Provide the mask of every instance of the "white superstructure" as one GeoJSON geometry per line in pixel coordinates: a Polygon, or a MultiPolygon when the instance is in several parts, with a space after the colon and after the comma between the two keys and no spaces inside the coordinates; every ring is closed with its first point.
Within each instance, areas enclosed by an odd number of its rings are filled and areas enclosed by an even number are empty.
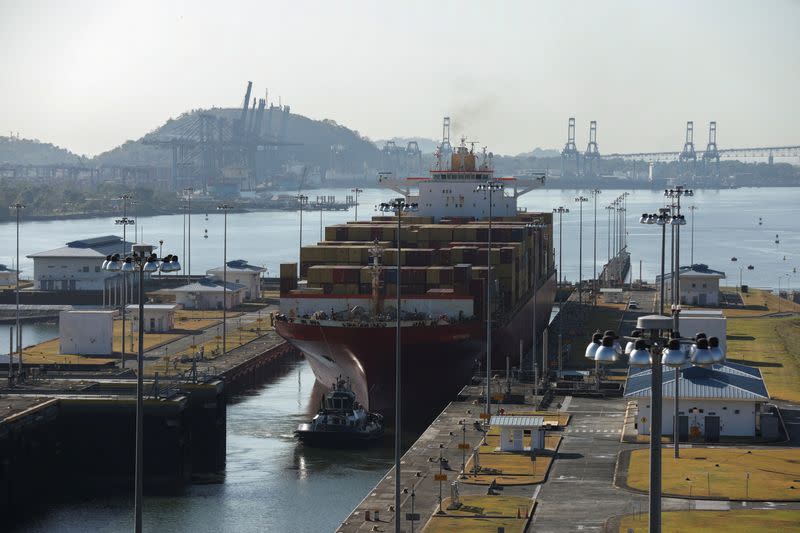
{"type": "Polygon", "coordinates": [[[505,177],[495,178],[492,166],[493,154],[484,150],[479,157],[463,140],[447,160],[439,151],[437,168],[431,170],[429,177],[411,177],[399,179],[391,175],[384,174],[380,176],[379,183],[403,195],[408,203],[417,203],[418,215],[425,216],[432,216],[436,222],[443,218],[462,217],[480,219],[489,218],[490,198],[492,219],[518,215],[517,199],[522,195],[544,184],[544,173],[523,177],[505,177]],[[496,186],[493,191],[479,190],[478,186],[490,183],[496,186]]]}

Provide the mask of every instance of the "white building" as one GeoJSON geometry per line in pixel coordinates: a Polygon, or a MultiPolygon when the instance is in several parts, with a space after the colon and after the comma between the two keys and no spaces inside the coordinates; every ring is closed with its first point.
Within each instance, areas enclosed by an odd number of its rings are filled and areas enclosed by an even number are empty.
{"type": "MultiPolygon", "coordinates": [[[[682,304],[705,306],[715,306],[719,304],[719,281],[726,278],[724,272],[713,270],[704,264],[693,264],[695,265],[681,267],[679,271],[680,281],[680,300],[682,304]]],[[[672,295],[672,274],[668,273],[665,277],[665,291],[668,296],[667,301],[671,301],[672,295]]],[[[656,285],[660,284],[661,276],[656,277],[656,285]]]]}
{"type": "Polygon", "coordinates": [[[165,289],[161,292],[174,295],[176,303],[186,309],[210,310],[211,309],[223,309],[223,297],[227,302],[227,310],[240,305],[245,298],[246,286],[228,281],[226,292],[222,282],[206,278],[189,284],[170,289],[165,289]]]}
{"type": "MultiPolygon", "coordinates": [[[[160,333],[167,332],[174,329],[175,317],[175,313],[178,308],[178,304],[146,304],[143,306],[144,320],[144,333],[160,333]]],[[[131,330],[139,332],[139,305],[127,305],[128,316],[131,317],[133,325],[131,330]]]]}
{"type": "Polygon", "coordinates": [[[692,309],[688,310],[683,310],[680,314],[680,332],[686,337],[693,337],[700,332],[706,333],[707,338],[717,337],[720,343],[720,347],[724,353],[727,353],[727,320],[722,310],[699,309],[692,309]]]}
{"type": "Polygon", "coordinates": [[[540,416],[504,415],[491,416],[490,422],[490,426],[499,428],[500,432],[500,451],[529,451],[532,449],[544,449],[545,445],[544,417],[540,416]],[[528,448],[524,446],[524,440],[525,432],[529,432],[531,439],[531,444],[528,448]]]}
{"type": "Polygon", "coordinates": [[[101,270],[101,266],[107,255],[119,253],[121,255],[130,252],[131,242],[123,242],[121,236],[107,235],[68,242],[66,246],[47,251],[34,253],[26,256],[34,260],[34,288],[38,290],[71,291],[100,291],[109,289],[109,282],[120,277],[119,273],[101,270]]]}
{"type": "Polygon", "coordinates": [[[16,281],[16,270],[10,269],[5,265],[0,264],[0,287],[10,287],[14,285],[16,281]]]}
{"type": "MultiPolygon", "coordinates": [[[[682,440],[704,440],[708,442],[717,442],[720,436],[754,437],[756,433],[763,404],[769,400],[769,395],[759,369],[731,362],[727,362],[707,368],[697,367],[688,365],[681,369],[679,391],[679,432],[682,440]]],[[[638,410],[636,425],[639,434],[649,435],[651,427],[651,369],[630,368],[624,394],[626,398],[637,400],[638,410]]],[[[663,367],[662,392],[662,435],[673,435],[675,372],[672,368],[663,367]]]]}
{"type": "Polygon", "coordinates": [[[92,310],[66,310],[59,313],[59,349],[61,354],[94,355],[101,355],[110,356],[113,352],[113,318],[116,311],[92,310]]]}
{"type": "Polygon", "coordinates": [[[245,299],[254,299],[260,297],[260,279],[261,273],[266,272],[265,268],[249,264],[246,260],[239,259],[227,262],[227,276],[223,267],[218,267],[207,270],[206,274],[213,279],[221,281],[225,278],[227,281],[246,286],[245,299]]]}

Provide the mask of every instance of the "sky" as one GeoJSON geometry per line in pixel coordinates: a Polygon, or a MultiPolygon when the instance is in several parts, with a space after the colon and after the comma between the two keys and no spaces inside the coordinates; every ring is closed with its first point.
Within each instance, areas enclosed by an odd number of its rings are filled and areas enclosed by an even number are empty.
{"type": "Polygon", "coordinates": [[[0,136],[15,132],[92,156],[153,130],[169,118],[195,108],[240,106],[248,79],[254,83],[254,95],[290,105],[293,112],[315,119],[332,119],[372,139],[400,136],[440,137],[442,116],[451,116],[453,137],[465,136],[497,153],[514,154],[538,148],[562,148],[566,140],[568,117],[576,117],[578,148],[586,148],[590,119],[598,122],[597,139],[601,153],[676,150],[683,146],[686,121],[694,120],[696,145],[706,146],[709,120],[717,120],[719,148],[800,144],[800,2],[795,0],[743,1],[474,1],[261,1],[251,2],[169,1],[0,1],[0,136]]]}

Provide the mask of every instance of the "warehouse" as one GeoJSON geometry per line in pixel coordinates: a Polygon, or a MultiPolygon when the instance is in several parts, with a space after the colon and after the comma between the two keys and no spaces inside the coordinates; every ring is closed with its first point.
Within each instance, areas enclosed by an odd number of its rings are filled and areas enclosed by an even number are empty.
{"type": "MultiPolygon", "coordinates": [[[[726,362],[707,368],[687,365],[681,369],[679,392],[679,420],[681,440],[703,440],[714,443],[724,436],[747,437],[756,437],[764,404],[769,401],[769,394],[759,369],[736,363],[726,362]]],[[[649,435],[651,419],[650,399],[651,395],[651,370],[631,367],[625,389],[625,397],[638,402],[636,425],[639,435],[649,435]]],[[[672,435],[674,407],[675,371],[664,366],[662,385],[663,408],[662,425],[662,434],[672,435]]]]}

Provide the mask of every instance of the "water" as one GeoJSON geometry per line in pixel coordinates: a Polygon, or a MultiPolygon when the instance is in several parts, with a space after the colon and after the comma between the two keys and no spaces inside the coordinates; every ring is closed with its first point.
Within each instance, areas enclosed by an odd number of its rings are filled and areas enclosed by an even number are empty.
{"type": "MultiPolygon", "coordinates": [[[[22,323],[22,346],[25,347],[58,337],[58,324],[54,323],[45,323],[22,323]]],[[[0,363],[8,361],[9,345],[9,339],[10,331],[15,325],[0,324],[0,363]]]]}
{"type": "MultiPolygon", "coordinates": [[[[283,376],[228,408],[228,462],[223,484],[190,486],[186,494],[178,497],[148,497],[145,502],[145,527],[150,530],[239,531],[332,531],[386,472],[392,461],[392,447],[353,452],[315,450],[296,445],[290,434],[299,422],[306,419],[314,378],[305,361],[288,365],[283,376]]],[[[793,213],[800,201],[800,188],[765,188],[698,191],[693,198],[684,198],[683,206],[695,205],[694,261],[728,273],[730,285],[738,284],[739,267],[743,266],[743,282],[752,286],[777,287],[779,275],[783,286],[797,287],[797,275],[791,272],[800,262],[800,230],[793,213]],[[732,255],[740,260],[731,264],[732,255]],[[773,243],[778,233],[780,244],[773,243]]],[[[279,263],[298,260],[299,212],[259,212],[228,215],[228,258],[241,258],[268,268],[271,275],[277,275],[279,263]]],[[[23,525],[23,531],[118,531],[131,529],[132,500],[121,497],[108,497],[55,506],[23,525]]],[[[660,227],[638,224],[642,212],[653,212],[666,203],[662,192],[637,190],[629,194],[627,224],[634,277],[638,277],[639,259],[643,260],[643,278],[653,280],[660,266],[660,227]]],[[[21,255],[59,247],[73,239],[120,232],[110,217],[80,220],[22,222],[21,255]]],[[[563,218],[563,263],[565,279],[579,279],[579,209],[573,198],[588,191],[542,190],[521,197],[520,206],[533,211],[550,211],[561,204],[572,211],[563,218]]],[[[192,274],[198,274],[222,263],[222,214],[211,212],[192,215],[192,274]],[[207,228],[209,239],[202,237],[207,228]]],[[[183,215],[144,217],[138,221],[146,242],[164,241],[164,253],[183,253],[183,215]]],[[[599,194],[597,205],[597,271],[607,259],[607,205],[623,191],[613,190],[599,194]]],[[[583,203],[583,278],[592,274],[594,203],[583,203]]],[[[360,195],[359,219],[372,217],[376,204],[396,195],[384,189],[369,189],[360,195]]],[[[57,327],[49,324],[34,324],[24,327],[26,345],[56,336],[57,327]]],[[[303,243],[316,243],[320,238],[318,211],[303,214],[303,243]]],[[[689,264],[691,249],[691,213],[685,209],[688,223],[681,231],[681,263],[689,264]]],[[[324,225],[351,221],[355,213],[350,212],[323,212],[324,225]]],[[[350,189],[304,190],[307,195],[335,195],[342,199],[350,189]]],[[[13,240],[14,224],[0,224],[3,243],[13,240]]],[[[0,326],[0,354],[7,350],[8,326],[0,326]]],[[[23,257],[21,265],[25,278],[32,275],[32,261],[23,257]]],[[[12,264],[11,255],[0,256],[0,263],[12,264]]],[[[558,246],[559,229],[556,225],[554,246],[558,246]]],[[[6,246],[0,253],[14,253],[6,246]]]]}
{"type": "MultiPolygon", "coordinates": [[[[286,363],[280,377],[228,407],[227,464],[224,481],[220,484],[192,485],[182,496],[146,497],[143,504],[144,527],[145,531],[246,532],[278,531],[305,532],[334,531],[391,466],[394,457],[391,446],[352,451],[314,449],[297,444],[291,435],[297,424],[306,419],[314,377],[306,361],[286,363]]],[[[133,498],[105,497],[53,506],[20,527],[20,531],[39,532],[129,531],[132,527],[133,498]]]]}
{"type": "MultiPolygon", "coordinates": [[[[739,266],[743,267],[743,283],[757,287],[777,287],[780,276],[794,288],[800,280],[792,270],[800,266],[800,228],[795,217],[796,206],[800,204],[800,188],[743,188],[716,190],[699,190],[693,198],[683,198],[683,206],[695,205],[694,261],[727,272],[729,285],[738,285],[739,266]],[[735,264],[729,260],[733,255],[740,259],[735,264]],[[763,225],[758,225],[758,217],[763,217],[763,225]],[[755,267],[751,272],[746,267],[751,264],[755,267]],[[781,243],[774,243],[776,233],[781,243]]],[[[256,212],[228,214],[228,259],[241,258],[268,268],[270,275],[276,276],[280,262],[297,261],[299,241],[299,212],[256,212]]],[[[563,217],[563,267],[565,280],[577,280],[579,276],[579,209],[573,197],[582,194],[591,200],[583,205],[583,279],[592,275],[594,204],[587,191],[541,190],[522,196],[519,205],[530,210],[549,210],[562,204],[571,211],[563,217]]],[[[32,261],[24,255],[59,247],[74,239],[105,234],[121,233],[111,217],[90,219],[58,221],[23,221],[20,253],[23,277],[32,277],[32,261]]],[[[662,191],[635,190],[628,197],[627,225],[634,277],[638,277],[639,259],[643,261],[643,278],[653,281],[660,268],[660,227],[640,225],[638,221],[642,212],[654,212],[666,202],[662,191]]],[[[192,215],[192,274],[199,274],[223,262],[222,214],[200,212],[192,215]],[[204,230],[208,230],[208,239],[203,238],[204,230]]],[[[183,254],[183,215],[174,215],[139,218],[139,225],[146,242],[164,241],[163,253],[183,254]]],[[[608,212],[603,208],[624,191],[604,189],[597,201],[597,271],[607,259],[608,212]]],[[[359,218],[363,220],[375,214],[374,205],[396,195],[387,189],[368,189],[360,195],[359,218]]],[[[319,211],[305,211],[303,217],[303,243],[310,244],[320,240],[319,211]]],[[[688,265],[691,254],[691,212],[685,209],[688,224],[681,231],[681,262],[688,265]]],[[[323,212],[323,225],[353,220],[353,209],[347,212],[323,212]]],[[[319,189],[304,191],[308,196],[333,195],[343,199],[350,189],[319,189]]],[[[0,224],[3,242],[12,242],[15,228],[13,223],[0,224]]],[[[0,263],[13,264],[13,248],[5,247],[0,252],[0,263]]],[[[556,225],[554,246],[558,247],[558,229],[556,225]]],[[[183,267],[188,268],[187,257],[182,257],[183,267]]]]}

